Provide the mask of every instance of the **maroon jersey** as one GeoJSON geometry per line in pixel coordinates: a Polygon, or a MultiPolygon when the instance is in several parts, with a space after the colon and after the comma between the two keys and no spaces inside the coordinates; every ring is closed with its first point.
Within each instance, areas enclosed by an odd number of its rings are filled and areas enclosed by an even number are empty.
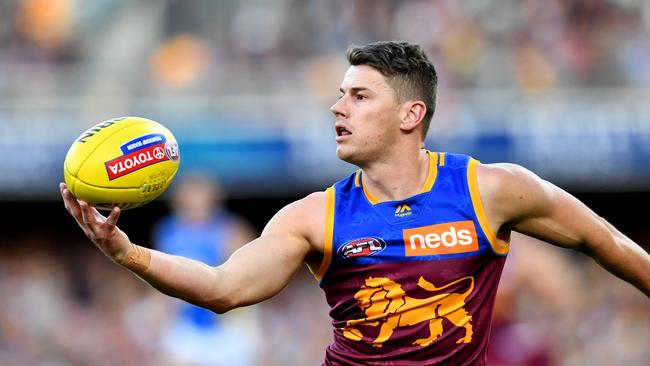
{"type": "Polygon", "coordinates": [[[328,212],[324,261],[316,275],[331,307],[330,315],[333,319],[334,341],[326,350],[325,365],[485,365],[494,298],[509,244],[499,241],[489,227],[480,199],[476,179],[477,161],[467,156],[429,152],[430,161],[429,176],[421,193],[401,201],[379,202],[365,189],[361,172],[357,172],[328,189],[328,212]]]}

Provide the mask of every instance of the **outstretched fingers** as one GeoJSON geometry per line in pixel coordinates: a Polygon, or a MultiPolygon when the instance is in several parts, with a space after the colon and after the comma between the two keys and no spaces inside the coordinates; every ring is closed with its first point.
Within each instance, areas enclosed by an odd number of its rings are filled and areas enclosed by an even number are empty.
{"type": "Polygon", "coordinates": [[[104,216],[86,201],[76,199],[63,182],[59,187],[66,209],[74,218],[86,236],[106,255],[114,260],[119,257],[121,258],[128,249],[130,244],[128,237],[116,226],[121,213],[121,209],[117,207],[113,208],[107,218],[104,216]]]}
{"type": "Polygon", "coordinates": [[[82,208],[80,204],[81,201],[77,200],[68,189],[66,183],[60,183],[59,188],[60,188],[60,192],[64,201],[64,205],[66,209],[76,221],[86,236],[90,238],[93,236],[93,233],[89,226],[85,222],[82,211],[82,208]]]}
{"type": "Polygon", "coordinates": [[[81,210],[82,220],[83,223],[91,227],[95,225],[97,222],[95,213],[92,211],[94,210],[87,202],[80,200],[78,200],[79,205],[81,210]]]}
{"type": "Polygon", "coordinates": [[[119,218],[121,213],[121,209],[118,207],[114,207],[111,211],[107,219],[106,220],[106,224],[111,228],[115,227],[119,218]]]}
{"type": "Polygon", "coordinates": [[[79,201],[83,218],[83,223],[90,235],[87,234],[92,241],[99,245],[103,245],[105,241],[112,237],[115,230],[117,221],[119,214],[115,214],[113,209],[111,212],[112,218],[109,220],[101,214],[93,207],[85,201],[79,201]]]}
{"type": "Polygon", "coordinates": [[[66,183],[60,183],[59,186],[61,195],[63,199],[65,208],[77,221],[81,221],[82,217],[81,216],[81,210],[78,202],[68,189],[66,183]]]}
{"type": "Polygon", "coordinates": [[[59,183],[60,192],[64,201],[64,205],[66,209],[77,221],[82,227],[98,226],[104,223],[109,226],[109,229],[115,227],[119,218],[121,211],[119,207],[115,207],[111,210],[110,215],[106,217],[99,213],[96,209],[86,202],[81,200],[77,200],[68,189],[66,183],[59,183]]]}

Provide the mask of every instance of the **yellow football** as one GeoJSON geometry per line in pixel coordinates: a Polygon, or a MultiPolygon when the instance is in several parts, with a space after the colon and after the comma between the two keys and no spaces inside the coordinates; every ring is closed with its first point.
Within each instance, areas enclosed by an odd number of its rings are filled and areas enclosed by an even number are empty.
{"type": "Polygon", "coordinates": [[[82,133],[72,144],[66,156],[64,164],[64,178],[70,192],[77,198],[85,201],[98,209],[110,209],[117,206],[123,209],[130,209],[141,206],[153,200],[165,191],[178,171],[180,160],[179,148],[176,140],[170,131],[158,122],[140,117],[121,117],[102,122],[82,133]]]}

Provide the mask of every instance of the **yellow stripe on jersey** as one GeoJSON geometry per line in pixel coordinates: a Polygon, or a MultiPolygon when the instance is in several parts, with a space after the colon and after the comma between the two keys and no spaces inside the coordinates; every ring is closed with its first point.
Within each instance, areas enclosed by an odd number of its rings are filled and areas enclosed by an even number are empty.
{"type": "Polygon", "coordinates": [[[320,281],[330,265],[332,257],[333,235],[334,224],[335,198],[335,188],[332,186],[326,189],[327,200],[326,215],[323,255],[323,260],[318,270],[314,276],[316,280],[320,281]]]}
{"type": "Polygon", "coordinates": [[[446,153],[442,152],[440,154],[439,162],[439,166],[444,166],[445,162],[445,154],[446,153]]]}
{"type": "Polygon", "coordinates": [[[492,249],[498,254],[504,255],[508,253],[509,247],[509,242],[500,241],[496,236],[490,226],[481,199],[477,179],[477,169],[479,161],[473,158],[468,162],[467,177],[471,198],[476,216],[482,229],[491,245],[492,249]]]}
{"type": "Polygon", "coordinates": [[[354,183],[356,187],[359,187],[360,185],[360,179],[361,171],[360,169],[356,171],[355,176],[354,183]]]}
{"type": "Polygon", "coordinates": [[[361,184],[363,188],[364,194],[365,192],[366,197],[370,203],[374,205],[381,202],[373,195],[368,191],[366,187],[363,179],[361,179],[361,184]]]}
{"type": "Polygon", "coordinates": [[[427,178],[423,187],[420,193],[424,193],[431,190],[435,182],[437,175],[438,157],[438,153],[430,152],[432,151],[427,151],[429,158],[429,166],[427,178]]]}

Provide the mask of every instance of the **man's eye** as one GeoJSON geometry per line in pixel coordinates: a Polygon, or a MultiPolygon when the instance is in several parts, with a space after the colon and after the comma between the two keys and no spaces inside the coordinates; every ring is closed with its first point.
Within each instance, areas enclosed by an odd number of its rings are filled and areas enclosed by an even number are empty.
{"type": "Polygon", "coordinates": [[[362,100],[366,99],[366,96],[362,95],[356,95],[355,98],[357,100],[362,100]]]}

